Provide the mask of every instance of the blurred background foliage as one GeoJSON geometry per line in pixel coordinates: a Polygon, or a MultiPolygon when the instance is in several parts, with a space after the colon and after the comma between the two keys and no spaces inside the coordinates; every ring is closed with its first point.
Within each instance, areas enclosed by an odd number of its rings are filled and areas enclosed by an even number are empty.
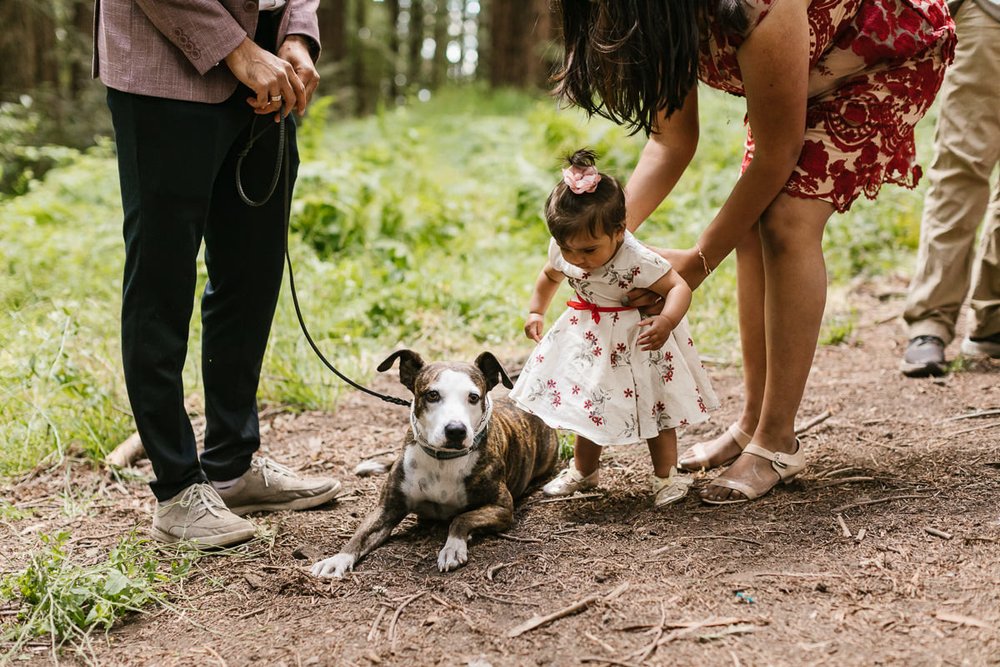
{"type": "MultiPolygon", "coordinates": [[[[317,95],[331,98],[331,117],[361,116],[414,101],[426,101],[440,89],[455,84],[538,90],[545,85],[558,53],[548,0],[320,0],[319,20],[323,52],[318,66],[322,79],[317,95]]],[[[112,132],[102,86],[91,79],[91,67],[94,0],[2,0],[0,8],[0,134],[0,195],[23,193],[28,182],[68,157],[62,147],[85,148],[112,132]]]]}

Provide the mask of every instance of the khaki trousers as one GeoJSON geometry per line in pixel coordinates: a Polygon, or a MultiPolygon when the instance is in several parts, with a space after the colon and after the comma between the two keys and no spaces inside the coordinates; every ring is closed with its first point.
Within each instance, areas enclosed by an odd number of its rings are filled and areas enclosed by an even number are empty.
{"type": "Polygon", "coordinates": [[[1000,184],[994,189],[991,203],[991,178],[1000,158],[1000,23],[984,12],[974,1],[965,0],[955,17],[958,42],[954,62],[947,72],[941,90],[941,103],[935,138],[935,157],[929,172],[930,181],[924,205],[916,272],[911,283],[904,313],[910,339],[922,335],[936,335],[947,344],[953,340],[959,312],[973,280],[971,298],[972,318],[967,335],[979,338],[1000,334],[1000,184]],[[988,208],[989,214],[982,233],[979,251],[975,253],[976,233],[988,208]]]}

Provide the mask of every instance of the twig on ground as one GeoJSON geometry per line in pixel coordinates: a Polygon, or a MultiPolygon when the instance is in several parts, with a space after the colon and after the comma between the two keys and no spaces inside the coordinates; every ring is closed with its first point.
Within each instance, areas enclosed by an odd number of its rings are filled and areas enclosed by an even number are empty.
{"type": "Polygon", "coordinates": [[[552,503],[557,502],[579,500],[597,497],[602,497],[604,493],[587,493],[581,494],[577,493],[572,495],[545,499],[537,501],[540,503],[552,503]]]}
{"type": "Polygon", "coordinates": [[[749,621],[731,618],[715,619],[710,618],[702,621],[690,622],[668,634],[663,637],[657,642],[656,647],[662,646],[695,633],[698,630],[707,627],[730,626],[739,626],[745,630],[748,627],[754,627],[754,621],[749,621]]]}
{"type": "MultiPolygon", "coordinates": [[[[506,599],[487,593],[476,591],[475,596],[480,597],[504,604],[527,606],[538,606],[537,603],[531,602],[527,602],[522,599],[506,599]]],[[[515,597],[513,594],[507,594],[515,597]]]]}
{"type": "Polygon", "coordinates": [[[505,563],[498,563],[489,567],[486,572],[486,578],[491,582],[493,582],[495,573],[504,568],[511,566],[515,564],[514,562],[509,562],[505,563]]]}
{"type": "Polygon", "coordinates": [[[207,646],[201,647],[204,652],[208,653],[218,660],[222,667],[227,667],[227,663],[217,651],[210,646],[206,645],[207,646]]]}
{"type": "Polygon", "coordinates": [[[819,489],[842,484],[867,481],[875,481],[876,478],[869,476],[856,476],[852,477],[848,477],[833,479],[819,483],[812,487],[814,489],[819,489]]]}
{"type": "Polygon", "coordinates": [[[991,624],[978,618],[947,612],[938,612],[934,615],[936,619],[961,625],[968,625],[985,629],[994,629],[991,624]]]}
{"type": "Polygon", "coordinates": [[[665,609],[662,603],[660,605],[660,619],[656,634],[652,641],[645,647],[628,655],[627,657],[638,657],[638,662],[641,664],[645,662],[657,648],[659,640],[661,639],[665,631],[666,615],[665,609]]]}
{"type": "Polygon", "coordinates": [[[946,540],[951,540],[953,536],[950,533],[943,531],[930,527],[924,527],[923,531],[933,536],[946,540]]]}
{"type": "MultiPolygon", "coordinates": [[[[827,577],[841,578],[845,575],[827,572],[794,572],[786,571],[784,572],[751,572],[746,574],[750,576],[764,576],[787,577],[800,577],[804,578],[827,577]]],[[[744,621],[736,621],[740,622],[744,621]]]]}
{"type": "MultiPolygon", "coordinates": [[[[711,534],[707,535],[699,535],[677,536],[674,540],[691,539],[717,539],[743,542],[759,546],[763,546],[760,542],[752,539],[736,536],[711,534]]],[[[647,555],[650,557],[658,555],[671,549],[674,545],[667,545],[653,550],[647,555]]]]}
{"type": "Polygon", "coordinates": [[[910,499],[925,499],[931,497],[927,495],[903,494],[904,495],[891,496],[844,505],[833,509],[832,513],[841,513],[846,510],[890,501],[910,499]]]}
{"type": "Polygon", "coordinates": [[[460,607],[434,594],[430,594],[431,599],[446,607],[452,609],[457,609],[460,607]]]}
{"type": "Polygon", "coordinates": [[[825,471],[821,472],[817,474],[817,478],[829,478],[835,475],[847,472],[859,471],[862,469],[852,466],[848,467],[835,468],[825,471]]]}
{"type": "Polygon", "coordinates": [[[611,646],[599,638],[590,633],[591,632],[584,631],[583,635],[593,642],[600,646],[609,653],[615,653],[615,649],[611,646]]]}
{"type": "Polygon", "coordinates": [[[944,423],[961,420],[1000,415],[1000,409],[985,409],[959,415],[944,419],[940,423],[944,423]]]}
{"type": "Polygon", "coordinates": [[[721,630],[707,634],[699,635],[697,639],[703,642],[719,639],[732,635],[748,634],[756,631],[757,626],[750,624],[738,624],[725,627],[721,630]]]}
{"type": "Polygon", "coordinates": [[[945,439],[953,438],[965,434],[1000,427],[1000,420],[987,424],[962,430],[946,435],[945,439]]]}
{"type": "Polygon", "coordinates": [[[602,597],[598,594],[593,594],[569,606],[544,616],[534,616],[507,632],[507,636],[513,638],[553,621],[580,612],[602,597]]]}
{"type": "Polygon", "coordinates": [[[543,540],[535,538],[528,538],[511,535],[507,533],[497,533],[497,536],[506,539],[518,542],[533,543],[542,543],[543,540]]]}
{"type": "Polygon", "coordinates": [[[578,659],[582,663],[599,663],[624,667],[640,667],[640,665],[636,663],[632,663],[613,659],[599,656],[583,656],[578,659]]]}
{"type": "Polygon", "coordinates": [[[800,435],[804,433],[830,418],[833,414],[828,410],[827,410],[809,420],[800,426],[795,428],[795,434],[800,435]]]}
{"type": "Polygon", "coordinates": [[[836,516],[837,521],[840,526],[842,531],[843,537],[848,538],[852,537],[852,534],[841,514],[838,513],[836,516]]]}
{"type": "Polygon", "coordinates": [[[596,594],[591,595],[571,605],[544,616],[534,616],[508,631],[507,636],[513,638],[564,617],[578,613],[598,601],[609,601],[615,599],[628,588],[629,584],[625,582],[606,595],[596,594]]]}
{"type": "Polygon", "coordinates": [[[394,447],[392,448],[386,449],[371,453],[365,453],[365,459],[371,459],[380,456],[392,453],[396,453],[398,451],[398,447],[394,447]]]}
{"type": "Polygon", "coordinates": [[[394,644],[396,639],[395,632],[397,622],[404,608],[417,599],[426,593],[426,591],[421,591],[410,596],[403,601],[396,610],[390,622],[387,635],[391,644],[394,644]]]}
{"type": "Polygon", "coordinates": [[[270,605],[266,605],[244,613],[237,616],[237,620],[242,620],[256,615],[266,610],[272,606],[270,605]]]}
{"type": "Polygon", "coordinates": [[[387,610],[387,607],[381,607],[372,624],[367,637],[367,642],[372,642],[377,635],[379,625],[381,621],[387,610]]]}

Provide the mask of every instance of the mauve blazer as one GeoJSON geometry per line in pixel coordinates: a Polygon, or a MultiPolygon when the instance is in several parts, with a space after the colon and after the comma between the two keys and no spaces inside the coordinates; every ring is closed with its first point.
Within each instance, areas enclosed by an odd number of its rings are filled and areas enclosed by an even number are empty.
{"type": "MultiPolygon", "coordinates": [[[[238,81],[223,61],[246,37],[255,33],[258,17],[258,0],[96,0],[94,28],[94,53],[92,73],[107,86],[121,91],[159,97],[213,103],[223,102],[235,91],[238,81]]],[[[287,0],[278,33],[278,44],[289,34],[300,34],[310,39],[313,59],[319,56],[319,32],[316,12],[320,0],[287,0]]]]}

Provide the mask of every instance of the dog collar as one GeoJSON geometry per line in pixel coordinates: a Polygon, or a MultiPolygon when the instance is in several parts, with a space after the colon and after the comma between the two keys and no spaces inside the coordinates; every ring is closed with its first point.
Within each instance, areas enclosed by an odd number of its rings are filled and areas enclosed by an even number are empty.
{"type": "Polygon", "coordinates": [[[486,396],[486,407],[482,416],[471,446],[467,449],[459,450],[450,450],[435,448],[430,445],[420,431],[413,411],[410,412],[410,423],[415,441],[423,451],[433,458],[440,460],[448,460],[466,456],[479,448],[486,440],[488,436],[488,429],[493,407],[492,401],[486,396]]]}

